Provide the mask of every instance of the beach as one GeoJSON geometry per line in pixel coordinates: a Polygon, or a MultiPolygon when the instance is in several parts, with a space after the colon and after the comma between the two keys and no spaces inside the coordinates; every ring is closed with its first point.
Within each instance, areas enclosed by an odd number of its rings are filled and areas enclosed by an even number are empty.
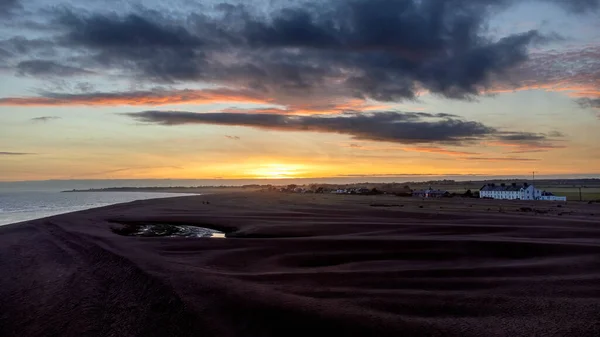
{"type": "Polygon", "coordinates": [[[388,196],[367,196],[246,192],[143,200],[103,207],[0,227],[0,336],[304,336],[317,334],[347,336],[600,336],[600,204],[451,199],[429,200],[388,196]],[[114,230],[126,224],[148,224],[194,225],[224,232],[228,238],[142,237],[119,235],[114,230]]]}

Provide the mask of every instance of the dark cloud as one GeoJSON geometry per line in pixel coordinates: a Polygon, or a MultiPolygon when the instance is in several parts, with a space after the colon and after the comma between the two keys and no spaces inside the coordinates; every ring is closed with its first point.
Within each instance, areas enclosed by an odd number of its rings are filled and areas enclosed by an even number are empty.
{"type": "MultiPolygon", "coordinates": [[[[543,39],[534,31],[513,35],[493,42],[486,37],[486,23],[494,9],[517,2],[510,0],[404,0],[331,0],[311,3],[288,3],[285,8],[271,9],[259,15],[247,7],[223,4],[218,7],[219,13],[195,13],[180,22],[156,13],[141,12],[124,16],[61,12],[58,22],[67,33],[59,39],[64,47],[91,51],[93,56],[89,62],[130,72],[142,79],[165,82],[202,81],[261,90],[272,97],[326,92],[332,95],[384,101],[395,101],[414,98],[422,89],[451,98],[467,98],[477,95],[482,89],[490,86],[492,78],[527,60],[527,46],[543,39]]],[[[598,1],[568,1],[550,0],[575,11],[594,8],[598,1]]]]}
{"type": "MultiPolygon", "coordinates": [[[[422,144],[433,143],[463,145],[485,140],[490,141],[495,145],[512,147],[515,151],[538,150],[546,150],[563,147],[553,144],[559,132],[543,133],[517,132],[502,131],[478,122],[465,120],[452,114],[437,113],[383,111],[358,113],[354,112],[325,115],[307,115],[251,113],[247,110],[240,114],[229,110],[228,112],[206,113],[199,113],[176,111],[147,111],[121,114],[143,122],[169,126],[189,124],[201,124],[251,127],[266,130],[333,133],[351,135],[354,139],[390,142],[406,144],[422,144]]],[[[425,148],[420,150],[433,152],[433,148],[425,148]]]]}
{"type": "Polygon", "coordinates": [[[461,119],[439,118],[435,114],[386,112],[354,114],[301,116],[295,115],[263,114],[207,113],[178,112],[162,111],[143,111],[145,112],[123,114],[139,121],[164,125],[201,124],[240,126],[252,127],[267,130],[290,131],[302,131],[332,133],[350,135],[357,139],[403,143],[407,144],[426,143],[461,143],[483,138],[493,135],[497,130],[477,122],[467,121],[461,119]]]}
{"type": "MultiPolygon", "coordinates": [[[[468,99],[495,85],[494,80],[528,60],[528,47],[545,40],[536,30],[492,40],[488,37],[487,22],[494,13],[519,1],[513,0],[328,0],[324,1],[283,2],[258,10],[252,6],[221,4],[183,17],[140,8],[129,14],[83,12],[72,9],[54,10],[54,25],[47,30],[60,34],[46,39],[30,40],[20,37],[0,42],[0,48],[14,57],[60,54],[54,50],[58,48],[70,56],[68,66],[59,63],[57,59],[44,56],[46,64],[21,63],[18,72],[36,76],[59,72],[69,76],[85,69],[109,69],[145,82],[176,83],[190,81],[206,82],[232,88],[252,89],[279,102],[293,97],[312,98],[316,95],[340,98],[372,99],[382,101],[398,101],[415,98],[420,92],[427,91],[450,98],[468,99]]],[[[544,0],[575,12],[598,9],[598,0],[544,0]]],[[[1,0],[8,5],[17,2],[1,0]]]]}
{"type": "Polygon", "coordinates": [[[547,133],[520,132],[499,132],[496,139],[502,142],[517,144],[538,144],[540,145],[549,140],[558,140],[565,137],[565,135],[558,131],[551,131],[547,133]]]}
{"type": "Polygon", "coordinates": [[[238,136],[234,136],[226,135],[225,137],[232,140],[239,140],[242,139],[238,136]]]}
{"type": "Polygon", "coordinates": [[[14,55],[10,52],[4,49],[0,48],[0,60],[7,59],[9,58],[14,55]]]}
{"type": "Polygon", "coordinates": [[[552,150],[565,148],[564,142],[566,136],[560,132],[555,130],[547,133],[519,132],[513,132],[501,131],[496,134],[493,141],[490,145],[494,145],[504,147],[510,149],[507,153],[519,154],[522,153],[535,153],[551,151],[552,150]]]}
{"type": "Polygon", "coordinates": [[[42,116],[40,117],[36,117],[31,119],[32,122],[49,122],[49,121],[61,119],[61,117],[55,116],[42,116]]]}
{"type": "Polygon", "coordinates": [[[562,6],[567,9],[577,13],[580,13],[592,10],[597,10],[600,6],[600,0],[550,0],[550,2],[558,4],[562,6]]]}
{"type": "Polygon", "coordinates": [[[63,65],[47,60],[31,60],[20,62],[17,67],[17,74],[23,76],[49,76],[66,77],[95,74],[93,72],[85,69],[63,65]]]}
{"type": "Polygon", "coordinates": [[[0,46],[8,53],[14,57],[18,56],[37,55],[54,55],[55,53],[54,49],[55,43],[50,39],[29,39],[22,36],[17,36],[4,40],[0,40],[0,46]]]}
{"type": "Polygon", "coordinates": [[[21,8],[20,0],[0,0],[0,17],[5,16],[12,14],[13,10],[18,9],[16,8],[21,8]]]}
{"type": "Polygon", "coordinates": [[[59,24],[67,29],[68,33],[60,39],[63,45],[72,48],[85,48],[96,52],[93,60],[102,65],[110,67],[121,67],[121,69],[136,69],[149,79],[170,82],[177,80],[190,80],[202,78],[202,68],[209,66],[203,62],[203,55],[199,49],[203,44],[201,39],[191,33],[181,25],[167,25],[162,18],[154,18],[133,14],[123,17],[112,15],[78,15],[72,12],[63,11],[58,19],[59,24]]]}
{"type": "Polygon", "coordinates": [[[0,156],[19,156],[28,155],[32,155],[33,153],[14,152],[6,152],[0,151],[0,156]]]}
{"type": "Polygon", "coordinates": [[[585,108],[600,108],[600,98],[580,98],[582,99],[578,99],[577,101],[580,105],[581,106],[585,108]]]}
{"type": "Polygon", "coordinates": [[[502,141],[513,142],[532,142],[543,141],[548,137],[546,135],[538,133],[525,132],[521,132],[517,133],[508,132],[504,133],[498,135],[497,138],[502,141]]]}

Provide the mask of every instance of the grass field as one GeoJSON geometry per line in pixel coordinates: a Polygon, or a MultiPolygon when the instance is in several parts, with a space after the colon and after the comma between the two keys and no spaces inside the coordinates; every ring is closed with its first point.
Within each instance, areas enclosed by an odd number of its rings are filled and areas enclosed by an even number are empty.
{"type": "MultiPolygon", "coordinates": [[[[570,188],[550,187],[545,190],[559,196],[566,196],[568,200],[572,201],[576,201],[580,200],[579,189],[577,188],[570,188]]],[[[595,187],[593,188],[581,188],[581,199],[584,201],[596,200],[600,200],[600,188],[595,187]]],[[[540,188],[544,189],[543,187],[540,188]]]]}

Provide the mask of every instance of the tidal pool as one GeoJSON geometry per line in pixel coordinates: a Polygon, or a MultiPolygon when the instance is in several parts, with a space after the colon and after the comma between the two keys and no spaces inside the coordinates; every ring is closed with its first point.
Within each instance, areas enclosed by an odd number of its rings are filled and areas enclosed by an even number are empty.
{"type": "Polygon", "coordinates": [[[113,227],[112,231],[117,234],[125,236],[152,237],[177,237],[200,238],[225,238],[226,234],[223,232],[208,228],[195,226],[174,224],[122,224],[122,227],[113,227]]]}

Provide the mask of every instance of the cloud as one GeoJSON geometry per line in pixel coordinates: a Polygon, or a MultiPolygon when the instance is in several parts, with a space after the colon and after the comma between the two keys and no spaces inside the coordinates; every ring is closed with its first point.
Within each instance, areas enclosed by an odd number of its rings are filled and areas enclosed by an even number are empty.
{"type": "Polygon", "coordinates": [[[550,0],[550,2],[556,3],[573,12],[578,13],[582,13],[588,11],[597,10],[600,6],[600,1],[596,0],[550,0]]]}
{"type": "Polygon", "coordinates": [[[61,119],[61,117],[55,116],[42,116],[40,117],[36,117],[31,119],[32,122],[49,122],[49,121],[61,119]]]}
{"type": "MultiPolygon", "coordinates": [[[[437,114],[418,112],[395,112],[391,111],[364,113],[347,113],[332,115],[290,115],[253,113],[198,113],[178,111],[145,111],[121,114],[141,122],[170,126],[189,124],[240,126],[250,127],[264,130],[333,133],[349,135],[358,140],[366,140],[392,142],[406,144],[416,144],[437,143],[461,145],[472,142],[510,136],[513,141],[528,139],[545,140],[546,135],[514,132],[510,134],[485,125],[479,122],[469,121],[446,114],[437,114]]],[[[435,151],[434,147],[428,150],[435,151]]]]}
{"type": "MultiPolygon", "coordinates": [[[[81,64],[118,70],[143,81],[171,83],[198,81],[236,88],[261,90],[267,97],[308,97],[318,94],[335,97],[396,101],[414,98],[424,91],[459,99],[470,98],[492,85],[492,79],[528,59],[528,46],[544,40],[536,30],[513,35],[494,41],[486,37],[487,20],[498,9],[518,2],[511,0],[404,0],[330,0],[310,2],[290,2],[259,11],[250,6],[222,4],[209,11],[192,13],[186,18],[176,18],[153,11],[141,10],[126,15],[89,13],[61,10],[56,21],[63,34],[55,38],[63,48],[72,50],[81,64]]],[[[597,7],[597,1],[568,1],[548,0],[576,12],[597,7]]]]}
{"type": "Polygon", "coordinates": [[[600,109],[600,97],[598,98],[582,98],[578,100],[578,102],[582,107],[587,108],[596,108],[600,109]]]}
{"type": "Polygon", "coordinates": [[[467,157],[462,160],[481,161],[503,162],[515,162],[513,161],[520,162],[530,162],[539,161],[539,159],[527,158],[505,157],[467,157]]]}
{"type": "Polygon", "coordinates": [[[97,176],[110,174],[117,173],[127,172],[132,173],[140,173],[149,170],[162,169],[166,169],[183,170],[183,168],[178,166],[149,166],[145,167],[138,167],[122,168],[100,171],[83,173],[75,175],[72,175],[61,178],[62,179],[66,179],[83,178],[93,176],[97,176]]]}
{"type": "MultiPolygon", "coordinates": [[[[74,76],[92,69],[130,78],[142,84],[155,83],[183,84],[197,82],[244,91],[252,90],[268,100],[293,109],[282,109],[281,113],[299,113],[302,101],[314,103],[306,111],[316,112],[328,99],[340,104],[353,99],[395,102],[414,98],[425,92],[456,99],[469,99],[485,91],[519,88],[537,84],[527,82],[528,77],[518,78],[515,82],[500,88],[496,80],[529,60],[529,47],[547,40],[535,30],[493,40],[488,37],[488,19],[501,9],[520,2],[515,0],[340,0],[312,1],[308,0],[261,7],[227,4],[205,7],[184,17],[138,7],[130,13],[103,13],[64,8],[50,10],[52,26],[44,31],[50,36],[44,39],[11,38],[0,42],[0,48],[13,57],[34,58],[43,53],[45,60],[21,60],[16,72],[30,76],[74,76]],[[69,65],[60,64],[65,59],[69,59],[69,65]]],[[[52,93],[45,95],[50,97],[5,98],[3,104],[61,105],[109,103],[136,105],[136,92],[131,93],[94,93],[107,99],[52,93]]],[[[545,0],[575,13],[598,9],[598,0],[545,0]]],[[[524,73],[552,72],[551,67],[537,66],[524,73]]],[[[158,94],[166,102],[169,95],[163,92],[158,94]]],[[[534,55],[548,60],[554,56],[534,55]]],[[[177,102],[178,93],[174,92],[172,101],[177,102]]],[[[554,77],[547,74],[544,84],[554,77]]],[[[154,92],[150,92],[148,100],[153,101],[154,92]]],[[[320,113],[332,113],[327,108],[320,113]]],[[[2,0],[6,4],[17,2],[2,0]]]]}
{"type": "Polygon", "coordinates": [[[348,148],[360,151],[371,152],[371,151],[384,152],[406,152],[429,153],[445,155],[450,156],[460,156],[479,155],[479,153],[462,151],[457,151],[439,147],[429,146],[408,147],[395,145],[364,145],[353,143],[348,144],[342,144],[341,147],[348,148]]]}
{"type": "Polygon", "coordinates": [[[181,24],[177,25],[166,24],[167,19],[157,17],[153,18],[135,14],[131,14],[121,17],[114,15],[80,15],[66,10],[61,12],[57,22],[69,32],[60,38],[64,46],[75,49],[79,48],[96,52],[92,59],[97,63],[111,68],[118,67],[125,70],[136,69],[146,78],[167,82],[173,82],[177,80],[188,80],[199,79],[204,73],[203,69],[210,66],[204,60],[203,53],[199,49],[204,43],[199,37],[193,34],[181,24]]]}
{"type": "Polygon", "coordinates": [[[0,151],[0,155],[3,156],[17,156],[32,155],[33,153],[14,152],[10,152],[0,151]]]}
{"type": "Polygon", "coordinates": [[[510,72],[507,76],[511,79],[511,83],[496,83],[492,89],[488,90],[488,93],[499,93],[529,90],[541,90],[551,92],[560,92],[574,98],[583,107],[593,107],[596,99],[600,99],[600,46],[586,46],[557,51],[555,50],[531,54],[529,60],[510,72]]]}
{"type": "Polygon", "coordinates": [[[509,153],[517,154],[522,153],[532,153],[545,152],[557,149],[567,148],[563,143],[567,135],[555,130],[545,133],[519,132],[515,132],[499,131],[494,140],[487,142],[487,146],[495,146],[507,148],[509,153]]]}
{"type": "Polygon", "coordinates": [[[16,97],[0,98],[0,105],[9,106],[77,106],[82,105],[105,106],[128,105],[134,106],[145,105],[151,105],[155,106],[177,104],[206,104],[222,102],[263,103],[267,103],[270,101],[259,93],[249,90],[235,90],[223,88],[219,89],[197,90],[183,90],[167,91],[163,90],[143,91],[117,92],[87,92],[76,94],[69,94],[52,92],[44,93],[40,96],[16,97]]]}
{"type": "Polygon", "coordinates": [[[559,143],[562,141],[549,137],[541,141],[530,142],[506,141],[491,141],[486,143],[487,146],[494,146],[506,148],[506,152],[511,154],[528,153],[536,153],[545,152],[553,150],[566,148],[566,146],[559,143]]]}
{"type": "Polygon", "coordinates": [[[498,135],[497,137],[500,141],[515,142],[534,142],[546,140],[547,136],[545,134],[528,132],[520,132],[516,133],[510,132],[506,132],[498,135]]]}
{"type": "Polygon", "coordinates": [[[62,65],[49,60],[30,60],[21,62],[17,66],[17,74],[23,76],[47,76],[66,77],[95,74],[94,72],[81,68],[62,65]]]}
{"type": "Polygon", "coordinates": [[[416,147],[414,148],[403,148],[404,151],[412,152],[416,152],[429,153],[446,155],[456,157],[461,157],[475,155],[480,154],[478,153],[462,151],[457,151],[436,147],[416,147]]]}
{"type": "Polygon", "coordinates": [[[51,56],[55,54],[55,44],[52,39],[44,39],[40,38],[36,39],[29,39],[22,36],[15,36],[8,39],[0,40],[0,45],[11,57],[20,56],[28,56],[29,54],[38,55],[46,55],[51,56]]]}
{"type": "Polygon", "coordinates": [[[0,17],[5,16],[12,14],[13,10],[20,8],[21,8],[20,0],[0,0],[0,17]]]}
{"type": "MultiPolygon", "coordinates": [[[[359,99],[341,99],[337,100],[330,98],[315,99],[281,98],[276,101],[266,96],[261,91],[251,90],[222,88],[199,90],[161,90],[114,92],[90,92],[88,87],[78,84],[76,88],[83,93],[69,94],[57,92],[45,92],[40,96],[10,97],[0,98],[0,106],[77,106],[81,105],[96,106],[117,106],[124,105],[135,106],[146,105],[157,106],[164,105],[228,103],[276,104],[285,107],[276,107],[257,109],[228,108],[222,111],[236,113],[294,114],[311,114],[318,113],[323,114],[342,113],[348,111],[370,111],[388,108],[388,106],[380,104],[375,104],[359,99]]],[[[443,116],[452,117],[448,113],[443,116]]]]}
{"type": "Polygon", "coordinates": [[[234,136],[226,135],[225,137],[232,140],[239,140],[242,139],[238,136],[234,136]]]}

